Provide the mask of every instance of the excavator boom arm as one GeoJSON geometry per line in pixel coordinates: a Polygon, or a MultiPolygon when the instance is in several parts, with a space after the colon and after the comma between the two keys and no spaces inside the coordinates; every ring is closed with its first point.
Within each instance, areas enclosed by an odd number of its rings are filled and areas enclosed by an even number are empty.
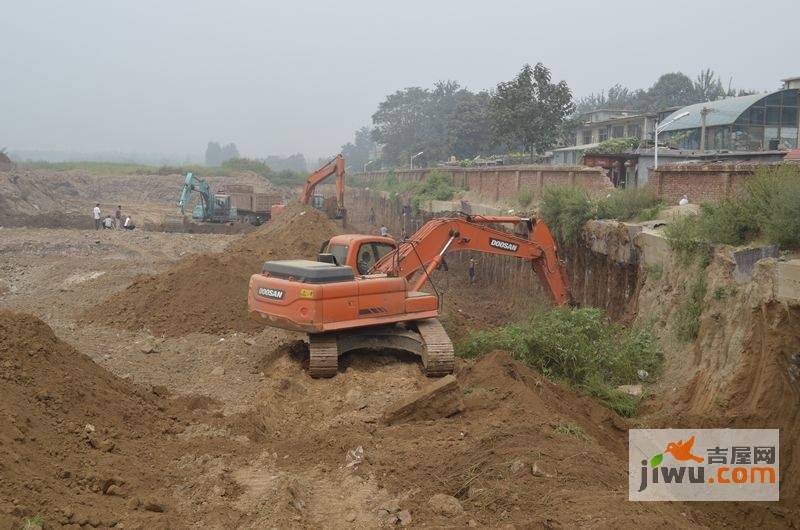
{"type": "Polygon", "coordinates": [[[420,289],[449,252],[468,250],[492,254],[510,256],[530,261],[534,270],[547,288],[556,304],[562,305],[568,302],[569,296],[564,274],[558,260],[556,243],[549,229],[542,220],[510,216],[474,216],[462,218],[442,218],[429,221],[407,240],[400,243],[397,249],[385,256],[374,265],[372,272],[395,274],[410,280],[418,271],[423,271],[414,284],[415,291],[420,289]],[[528,228],[528,238],[493,228],[488,224],[514,224],[525,223],[528,228]]]}
{"type": "Polygon", "coordinates": [[[192,191],[197,191],[201,197],[204,213],[208,216],[213,203],[210,188],[207,183],[194,176],[192,172],[187,172],[178,205],[182,214],[185,213],[185,209],[189,202],[190,196],[192,191]]]}
{"type": "Polygon", "coordinates": [[[343,157],[340,153],[332,160],[311,174],[306,180],[300,199],[301,204],[309,204],[313,196],[316,186],[332,175],[336,174],[337,205],[340,210],[344,208],[345,178],[345,162],[343,157]]]}

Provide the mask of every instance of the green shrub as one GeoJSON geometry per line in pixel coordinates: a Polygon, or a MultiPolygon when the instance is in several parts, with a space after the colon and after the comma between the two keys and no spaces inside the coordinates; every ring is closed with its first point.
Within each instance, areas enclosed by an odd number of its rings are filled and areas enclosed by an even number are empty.
{"type": "Polygon", "coordinates": [[[648,189],[627,188],[613,191],[609,196],[598,200],[590,198],[585,189],[574,187],[551,187],[545,189],[540,207],[540,213],[556,236],[562,243],[576,240],[586,222],[591,219],[616,219],[621,221],[654,219],[660,210],[662,205],[658,197],[648,189]]]}
{"type": "Polygon", "coordinates": [[[635,188],[616,189],[607,197],[597,201],[597,208],[596,217],[602,219],[616,219],[621,221],[638,220],[651,220],[656,216],[662,205],[658,196],[651,189],[635,188]]]}
{"type": "Polygon", "coordinates": [[[688,342],[693,341],[698,335],[700,327],[700,320],[705,304],[705,298],[707,291],[707,284],[704,276],[700,275],[692,284],[687,293],[686,299],[682,302],[677,311],[675,322],[675,332],[677,337],[681,340],[688,342]]]}
{"type": "Polygon", "coordinates": [[[642,369],[652,374],[660,372],[662,356],[657,340],[647,329],[626,329],[609,321],[601,309],[591,308],[570,309],[558,308],[534,315],[526,321],[472,334],[458,344],[458,354],[464,357],[475,357],[494,350],[504,350],[516,359],[541,372],[551,380],[565,383],[581,391],[594,395],[621,414],[632,415],[631,404],[636,402],[620,395],[614,387],[638,381],[637,370],[642,369]]]}
{"type": "Polygon", "coordinates": [[[585,190],[573,187],[549,187],[544,190],[540,211],[542,216],[550,229],[559,240],[564,242],[577,240],[586,222],[594,217],[594,206],[585,190]]]}
{"type": "Polygon", "coordinates": [[[702,239],[716,243],[740,245],[758,236],[759,230],[757,222],[751,213],[742,205],[741,201],[733,201],[727,200],[718,205],[712,204],[702,204],[700,215],[697,221],[698,236],[702,239]]]}
{"type": "Polygon", "coordinates": [[[755,177],[746,181],[743,194],[739,200],[743,211],[747,212],[753,219],[764,239],[785,249],[800,249],[800,166],[789,164],[782,164],[775,166],[762,166],[757,169],[755,177]]]}
{"type": "Polygon", "coordinates": [[[517,195],[516,199],[519,206],[523,209],[529,207],[533,200],[534,196],[532,190],[528,188],[523,188],[517,195]]]}
{"type": "MultiPolygon", "coordinates": [[[[719,204],[703,204],[698,216],[685,218],[668,225],[666,233],[672,247],[685,253],[697,252],[712,243],[739,245],[759,239],[786,249],[800,249],[800,167],[787,164],[775,166],[763,166],[756,169],[755,175],[746,181],[740,194],[719,204]]],[[[707,259],[701,252],[700,256],[707,259]]]]}
{"type": "Polygon", "coordinates": [[[689,266],[696,262],[701,263],[701,268],[705,268],[710,261],[711,251],[709,243],[705,240],[701,238],[701,228],[698,216],[688,215],[672,222],[667,225],[664,232],[671,249],[676,252],[679,262],[685,266],[689,266]]]}
{"type": "Polygon", "coordinates": [[[444,201],[451,200],[455,194],[460,188],[452,185],[449,174],[438,169],[434,169],[429,172],[426,179],[421,182],[417,195],[434,200],[440,200],[444,201]]]}

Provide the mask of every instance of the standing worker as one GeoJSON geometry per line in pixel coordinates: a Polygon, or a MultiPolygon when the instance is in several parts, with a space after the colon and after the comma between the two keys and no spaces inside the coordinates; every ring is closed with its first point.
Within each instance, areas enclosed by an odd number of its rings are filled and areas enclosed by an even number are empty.
{"type": "Polygon", "coordinates": [[[115,217],[116,229],[120,230],[121,228],[122,230],[122,214],[121,205],[118,205],[118,206],[115,212],[115,217]]]}
{"type": "Polygon", "coordinates": [[[386,226],[385,224],[382,224],[380,228],[380,235],[383,237],[388,237],[389,235],[389,230],[386,226]]]}
{"type": "Polygon", "coordinates": [[[469,272],[469,282],[471,286],[474,283],[475,275],[475,267],[476,263],[474,258],[470,258],[469,263],[468,274],[469,272]]]}
{"type": "Polygon", "coordinates": [[[93,209],[93,217],[94,221],[95,229],[98,230],[101,228],[101,214],[100,205],[98,202],[95,207],[93,209]]]}

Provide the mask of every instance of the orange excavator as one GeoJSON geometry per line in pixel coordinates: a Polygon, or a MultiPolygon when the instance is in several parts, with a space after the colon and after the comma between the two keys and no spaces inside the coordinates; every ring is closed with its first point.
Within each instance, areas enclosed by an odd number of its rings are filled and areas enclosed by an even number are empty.
{"type": "Polygon", "coordinates": [[[331,377],[337,373],[338,357],[349,351],[365,349],[388,349],[406,351],[421,357],[424,370],[428,376],[440,376],[452,373],[454,366],[454,352],[452,343],[438,319],[441,300],[432,282],[433,293],[421,291],[448,253],[465,250],[515,257],[529,261],[557,305],[569,302],[569,294],[562,265],[558,260],[556,243],[544,220],[511,216],[461,216],[432,219],[406,240],[398,243],[393,238],[368,235],[339,235],[329,240],[316,260],[289,260],[264,262],[262,273],[251,275],[248,292],[248,307],[251,316],[265,325],[308,333],[310,357],[309,368],[311,377],[331,377]],[[512,225],[519,233],[512,233],[490,226],[498,224],[512,225]]]}
{"type": "Polygon", "coordinates": [[[343,156],[340,154],[307,177],[299,202],[306,205],[311,204],[316,208],[321,210],[324,209],[324,200],[321,194],[314,194],[316,186],[332,175],[336,174],[336,190],[337,194],[335,211],[331,212],[331,217],[338,219],[346,217],[346,210],[344,206],[345,182],[345,162],[343,156]]]}

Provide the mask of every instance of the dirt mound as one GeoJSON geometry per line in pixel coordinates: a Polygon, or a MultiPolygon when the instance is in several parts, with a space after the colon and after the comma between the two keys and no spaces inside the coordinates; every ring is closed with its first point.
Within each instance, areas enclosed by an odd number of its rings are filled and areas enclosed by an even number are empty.
{"type": "Polygon", "coordinates": [[[314,259],[321,243],[338,233],[335,223],[316,210],[299,205],[290,205],[274,220],[232,244],[221,254],[190,255],[162,274],[140,278],[127,288],[90,310],[84,315],[86,320],[132,330],[145,329],[158,336],[178,336],[193,332],[222,333],[230,331],[255,332],[264,327],[248,317],[246,304],[247,288],[250,276],[260,270],[265,260],[301,258],[314,259]]]}
{"type": "MultiPolygon", "coordinates": [[[[163,434],[177,427],[165,413],[158,398],[112,375],[56,337],[51,329],[36,317],[0,310],[0,423],[4,426],[0,431],[0,528],[17,528],[22,518],[45,513],[48,525],[71,522],[108,527],[123,519],[127,499],[135,495],[148,497],[166,486],[163,471],[165,463],[153,446],[163,434]]],[[[152,512],[143,511],[126,516],[124,520],[144,525],[167,520],[152,512]]]]}
{"type": "Polygon", "coordinates": [[[684,507],[627,502],[626,423],[591,399],[556,386],[501,351],[460,367],[457,377],[465,405],[463,412],[434,420],[413,420],[386,427],[379,421],[386,407],[432,384],[421,373],[416,363],[388,356],[354,354],[346,371],[323,383],[298,375],[299,362],[280,358],[270,366],[271,379],[260,401],[264,406],[243,419],[253,427],[251,437],[289,460],[273,459],[273,464],[259,464],[262,474],[296,476],[311,492],[305,498],[304,523],[313,526],[328,494],[339,500],[338,491],[351,486],[355,492],[325,512],[327,526],[344,526],[355,518],[356,526],[377,527],[408,509],[414,526],[465,527],[472,521],[481,526],[498,527],[509,524],[525,527],[629,526],[650,522],[682,528],[701,522],[684,507]],[[440,494],[455,497],[463,510],[447,516],[431,499],[440,494]],[[359,446],[363,448],[363,462],[347,467],[347,455],[359,446]]]}

